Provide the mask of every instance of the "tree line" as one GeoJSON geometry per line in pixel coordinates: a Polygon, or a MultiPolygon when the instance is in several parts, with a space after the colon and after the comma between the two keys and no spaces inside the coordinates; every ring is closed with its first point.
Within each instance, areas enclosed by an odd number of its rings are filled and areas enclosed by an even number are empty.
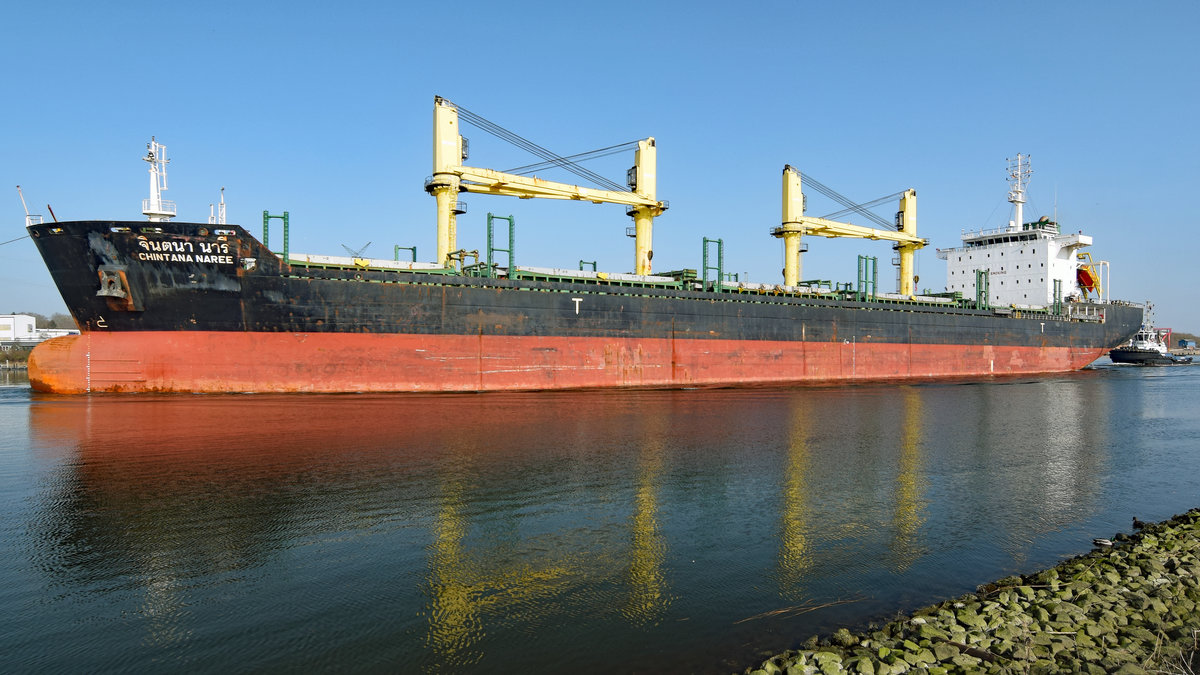
{"type": "Polygon", "coordinates": [[[11,314],[21,314],[31,316],[35,319],[35,327],[41,329],[79,329],[75,321],[70,315],[63,313],[55,313],[49,316],[27,311],[18,311],[11,314]]]}

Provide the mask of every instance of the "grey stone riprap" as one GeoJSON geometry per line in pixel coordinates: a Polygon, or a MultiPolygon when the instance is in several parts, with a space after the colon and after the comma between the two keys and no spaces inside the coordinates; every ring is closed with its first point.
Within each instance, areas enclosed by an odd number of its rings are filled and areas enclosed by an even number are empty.
{"type": "Polygon", "coordinates": [[[1009,577],[981,587],[977,593],[924,608],[879,628],[855,634],[843,628],[825,639],[810,638],[800,650],[787,651],[745,671],[748,675],[858,673],[881,675],[896,673],[1112,673],[1183,672],[1198,647],[1200,633],[1200,508],[1161,523],[1141,525],[1140,533],[1116,536],[1111,542],[1097,539],[1097,549],[1036,574],[1009,577]]]}

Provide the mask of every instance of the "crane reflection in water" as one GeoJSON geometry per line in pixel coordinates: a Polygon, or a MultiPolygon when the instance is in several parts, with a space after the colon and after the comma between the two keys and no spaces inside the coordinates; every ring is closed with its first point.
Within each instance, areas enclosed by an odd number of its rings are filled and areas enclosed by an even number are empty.
{"type": "Polygon", "coordinates": [[[842,481],[858,475],[857,488],[849,492],[876,492],[869,482],[874,476],[885,477],[893,473],[892,507],[883,511],[890,514],[887,566],[900,575],[927,551],[920,529],[926,518],[927,501],[924,494],[927,487],[922,460],[923,428],[923,407],[921,393],[915,387],[901,387],[898,397],[862,401],[862,414],[872,419],[872,424],[850,428],[815,412],[811,397],[796,396],[791,400],[785,463],[782,479],[777,575],[781,599],[796,602],[814,602],[808,587],[825,575],[815,568],[819,557],[831,564],[841,564],[828,558],[838,555],[839,549],[830,550],[830,539],[843,538],[855,541],[871,536],[866,530],[882,531],[886,528],[870,525],[872,514],[880,511],[880,504],[866,501],[861,509],[847,509],[830,505],[829,486],[834,479],[829,476],[829,454],[852,456],[850,448],[868,448],[872,461],[843,476],[842,481]],[[898,435],[881,430],[897,428],[898,435]],[[901,411],[888,409],[897,402],[901,411]],[[813,458],[813,445],[821,457],[813,458]],[[894,462],[894,471],[887,466],[894,462]]]}
{"type": "MultiPolygon", "coordinates": [[[[535,622],[533,615],[569,614],[576,597],[596,585],[623,585],[617,605],[621,618],[632,626],[652,624],[661,619],[671,600],[663,567],[668,545],[658,525],[658,493],[664,465],[664,435],[669,428],[661,414],[646,414],[631,420],[630,428],[640,433],[632,490],[614,490],[629,497],[626,541],[614,547],[598,545],[598,541],[573,537],[570,532],[544,532],[535,526],[522,533],[519,521],[528,513],[519,505],[500,505],[493,513],[480,484],[486,483],[485,469],[471,464],[479,448],[455,447],[448,454],[460,459],[439,472],[440,491],[428,559],[426,620],[428,625],[425,642],[440,667],[459,667],[479,663],[484,656],[483,644],[502,615],[535,622]],[[473,531],[495,526],[504,530],[501,536],[472,536],[473,531]],[[489,510],[485,517],[470,517],[489,510]]],[[[586,500],[608,500],[607,494],[580,495],[586,500]]],[[[525,506],[536,505],[536,498],[526,495],[525,506]]],[[[555,473],[550,479],[563,480],[563,475],[555,473]]],[[[590,612],[605,613],[594,607],[590,612]]]]}
{"type": "Polygon", "coordinates": [[[902,396],[904,410],[900,434],[898,470],[896,479],[895,504],[892,527],[894,535],[890,547],[893,569],[896,573],[903,573],[927,550],[919,535],[921,526],[925,519],[924,511],[926,504],[924,497],[925,480],[921,463],[922,431],[922,402],[920,394],[912,387],[905,387],[902,396]]]}
{"type": "Polygon", "coordinates": [[[622,646],[594,664],[624,671],[677,642],[712,657],[776,634],[807,636],[834,622],[889,611],[950,575],[965,579],[969,569],[952,564],[968,551],[975,561],[1023,561],[1040,532],[1066,527],[1087,514],[1108,466],[1105,395],[1082,385],[1083,376],[1065,380],[780,390],[413,396],[38,397],[28,405],[28,441],[41,474],[30,493],[20,561],[51,600],[47,611],[81,612],[109,627],[95,633],[64,626],[78,654],[112,643],[139,644],[153,663],[193,664],[198,656],[275,645],[259,666],[335,666],[362,653],[401,669],[443,671],[468,667],[566,669],[594,652],[595,639],[622,646]],[[846,597],[858,603],[817,612],[846,597]]]}

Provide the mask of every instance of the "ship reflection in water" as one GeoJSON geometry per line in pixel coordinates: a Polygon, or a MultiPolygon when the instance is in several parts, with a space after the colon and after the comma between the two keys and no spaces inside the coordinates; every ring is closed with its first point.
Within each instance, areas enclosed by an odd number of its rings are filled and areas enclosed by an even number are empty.
{"type": "MultiPolygon", "coordinates": [[[[50,669],[247,669],[508,670],[618,672],[638,669],[739,671],[762,649],[782,649],[809,635],[971,590],[977,584],[1076,552],[1091,535],[1061,536],[1105,519],[1117,500],[1112,474],[1125,462],[1113,446],[1128,441],[1113,414],[1112,390],[1131,375],[1086,372],[1046,380],[829,389],[399,396],[33,397],[27,410],[35,487],[15,514],[22,542],[15,545],[28,597],[12,653],[26,666],[50,669]]],[[[1163,504],[1163,516],[1192,506],[1163,504]]]]}

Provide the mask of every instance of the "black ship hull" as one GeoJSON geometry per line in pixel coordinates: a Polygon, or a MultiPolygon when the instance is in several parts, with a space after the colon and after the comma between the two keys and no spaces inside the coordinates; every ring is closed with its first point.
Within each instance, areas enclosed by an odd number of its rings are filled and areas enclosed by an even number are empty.
{"type": "Polygon", "coordinates": [[[712,386],[783,382],[907,379],[1066,371],[1082,367],[1128,339],[1141,326],[1142,308],[1124,303],[1068,303],[1065,313],[982,309],[957,299],[917,301],[876,298],[850,292],[825,293],[704,286],[695,280],[666,283],[566,278],[513,270],[504,278],[466,276],[458,272],[381,268],[366,261],[344,265],[286,263],[241,227],[183,223],[81,221],[38,225],[29,228],[82,335],[46,342],[31,357],[31,383],[45,391],[397,391],[712,386]]]}

